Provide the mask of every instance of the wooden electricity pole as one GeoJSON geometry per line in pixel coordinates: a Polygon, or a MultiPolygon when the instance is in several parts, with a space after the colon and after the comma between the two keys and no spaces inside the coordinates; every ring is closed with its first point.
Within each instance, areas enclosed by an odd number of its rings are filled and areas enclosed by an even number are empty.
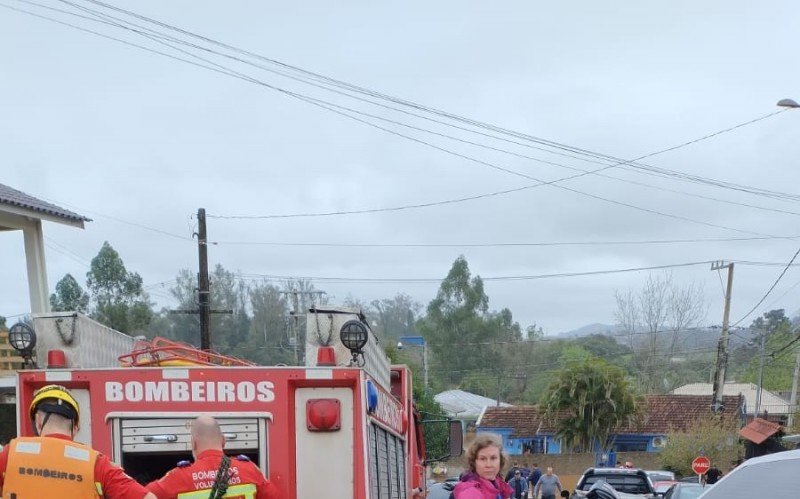
{"type": "Polygon", "coordinates": [[[207,239],[206,218],[205,209],[199,208],[197,213],[198,221],[198,232],[195,234],[198,238],[199,267],[198,278],[198,310],[173,310],[169,313],[178,314],[198,314],[200,319],[200,344],[202,350],[211,350],[212,346],[210,319],[210,314],[232,314],[233,310],[212,310],[210,307],[210,285],[208,267],[207,239]]]}
{"type": "Polygon", "coordinates": [[[711,270],[719,270],[723,268],[728,268],[727,285],[725,292],[725,300],[721,335],[719,340],[713,389],[712,412],[717,413],[723,409],[723,395],[728,355],[729,331],[729,317],[734,267],[734,263],[725,264],[721,260],[712,264],[711,270]]]}
{"type": "Polygon", "coordinates": [[[211,349],[210,312],[210,286],[208,272],[207,238],[206,225],[206,216],[204,208],[200,208],[197,215],[198,219],[198,240],[199,262],[198,285],[198,297],[200,324],[201,349],[206,350],[211,349]]]}

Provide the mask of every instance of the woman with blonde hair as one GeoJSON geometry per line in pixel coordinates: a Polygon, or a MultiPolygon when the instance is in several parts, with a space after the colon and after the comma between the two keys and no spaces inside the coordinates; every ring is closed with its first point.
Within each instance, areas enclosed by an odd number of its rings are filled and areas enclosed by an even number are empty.
{"type": "Polygon", "coordinates": [[[505,464],[505,457],[502,451],[502,442],[499,436],[486,433],[479,433],[466,452],[470,470],[461,479],[452,492],[455,499],[507,499],[512,496],[513,490],[503,479],[500,473],[505,464]]]}

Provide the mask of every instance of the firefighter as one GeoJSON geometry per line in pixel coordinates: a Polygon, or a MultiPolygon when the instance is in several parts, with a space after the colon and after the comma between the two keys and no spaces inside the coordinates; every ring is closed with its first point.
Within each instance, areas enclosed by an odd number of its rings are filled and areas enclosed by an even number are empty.
{"type": "Polygon", "coordinates": [[[155,497],[102,454],[85,445],[72,441],[79,427],[79,406],[72,394],[64,387],[59,385],[47,385],[35,392],[29,410],[36,437],[24,437],[13,439],[0,453],[0,496],[4,499],[37,499],[45,497],[86,498],[156,499],[155,497]]]}
{"type": "Polygon", "coordinates": [[[234,497],[248,499],[278,499],[277,492],[273,485],[266,479],[257,466],[245,456],[230,458],[223,453],[225,439],[217,421],[211,416],[203,415],[194,420],[191,425],[191,440],[194,463],[186,461],[179,462],[177,467],[170,471],[162,478],[147,485],[147,489],[159,499],[216,499],[224,497],[234,497]]]}

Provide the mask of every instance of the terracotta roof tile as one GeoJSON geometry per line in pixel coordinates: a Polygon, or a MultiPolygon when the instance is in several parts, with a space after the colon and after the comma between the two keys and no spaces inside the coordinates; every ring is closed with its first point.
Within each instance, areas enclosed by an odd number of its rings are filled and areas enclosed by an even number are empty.
{"type": "Polygon", "coordinates": [[[740,436],[757,444],[761,444],[769,438],[782,430],[782,428],[780,424],[765,420],[761,418],[756,418],[739,431],[740,436]]]}

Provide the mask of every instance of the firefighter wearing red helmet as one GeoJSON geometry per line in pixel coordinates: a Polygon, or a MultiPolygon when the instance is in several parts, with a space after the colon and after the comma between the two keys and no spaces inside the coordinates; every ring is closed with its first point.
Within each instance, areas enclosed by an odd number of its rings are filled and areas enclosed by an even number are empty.
{"type": "Polygon", "coordinates": [[[73,441],[80,423],[80,408],[76,400],[64,386],[48,384],[35,392],[29,410],[36,437],[22,437],[14,439],[0,452],[0,496],[4,499],[35,499],[58,496],[73,499],[117,498],[130,499],[156,499],[155,497],[102,454],[85,445],[73,441]]]}
{"type": "Polygon", "coordinates": [[[147,489],[159,499],[215,499],[232,497],[246,499],[277,499],[278,495],[274,485],[267,480],[256,465],[243,455],[231,459],[223,453],[225,439],[218,423],[213,417],[204,415],[192,421],[191,433],[192,452],[195,462],[182,461],[162,478],[147,485],[147,489]]]}

